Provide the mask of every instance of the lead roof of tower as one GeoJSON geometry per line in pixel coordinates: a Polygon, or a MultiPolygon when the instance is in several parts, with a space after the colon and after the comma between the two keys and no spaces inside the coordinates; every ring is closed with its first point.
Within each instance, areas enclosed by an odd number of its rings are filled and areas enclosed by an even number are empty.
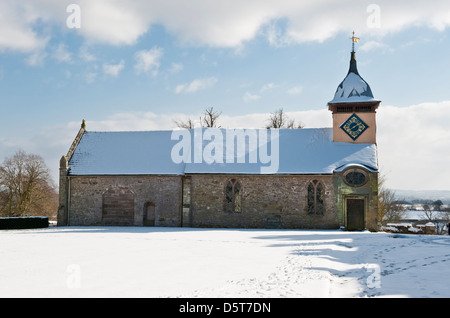
{"type": "Polygon", "coordinates": [[[347,75],[342,82],[338,86],[333,99],[328,103],[370,102],[377,101],[374,97],[371,89],[369,85],[360,75],[357,68],[357,64],[354,51],[352,51],[351,56],[349,70],[347,75]]]}

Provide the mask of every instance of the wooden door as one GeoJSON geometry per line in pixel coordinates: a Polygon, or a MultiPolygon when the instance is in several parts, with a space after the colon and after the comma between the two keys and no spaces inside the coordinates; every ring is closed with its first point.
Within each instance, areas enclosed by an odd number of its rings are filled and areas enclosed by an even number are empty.
{"type": "Polygon", "coordinates": [[[347,230],[363,230],[365,227],[364,217],[365,205],[365,200],[363,199],[347,199],[347,230]]]}

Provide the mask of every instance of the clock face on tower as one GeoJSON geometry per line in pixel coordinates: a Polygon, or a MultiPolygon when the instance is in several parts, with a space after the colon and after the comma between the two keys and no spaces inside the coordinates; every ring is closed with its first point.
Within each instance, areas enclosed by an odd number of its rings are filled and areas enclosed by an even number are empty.
{"type": "Polygon", "coordinates": [[[355,114],[353,114],[342,124],[341,124],[340,128],[346,132],[352,140],[356,140],[368,127],[368,125],[363,121],[355,114]]]}

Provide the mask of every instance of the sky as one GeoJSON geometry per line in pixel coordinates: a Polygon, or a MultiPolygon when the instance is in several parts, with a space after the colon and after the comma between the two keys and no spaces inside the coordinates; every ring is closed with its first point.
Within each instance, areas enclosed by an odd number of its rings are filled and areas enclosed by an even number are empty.
{"type": "Polygon", "coordinates": [[[359,73],[369,84],[375,97],[382,101],[377,113],[377,139],[380,171],[390,189],[423,190],[450,190],[450,74],[450,4],[448,0],[412,1],[371,1],[227,0],[139,0],[129,1],[107,0],[0,0],[0,114],[2,121],[0,128],[0,162],[20,150],[43,156],[57,183],[59,159],[66,154],[84,118],[89,131],[128,130],[164,130],[176,128],[175,120],[197,119],[204,109],[211,107],[222,112],[219,123],[222,127],[263,128],[270,113],[282,108],[289,117],[302,123],[306,128],[331,127],[332,123],[327,104],[333,97],[337,87],[348,72],[353,30],[360,40],[355,47],[359,73]]]}

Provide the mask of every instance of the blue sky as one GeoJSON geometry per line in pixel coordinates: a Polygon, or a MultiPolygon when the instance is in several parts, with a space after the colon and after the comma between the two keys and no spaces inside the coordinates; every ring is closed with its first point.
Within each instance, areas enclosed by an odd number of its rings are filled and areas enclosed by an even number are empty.
{"type": "Polygon", "coordinates": [[[376,98],[383,100],[378,115],[378,139],[381,169],[387,176],[387,185],[397,189],[435,189],[450,190],[450,173],[446,167],[450,152],[449,132],[450,108],[450,37],[450,3],[446,1],[298,1],[201,1],[114,1],[100,0],[82,1],[30,0],[10,1],[0,0],[0,113],[3,120],[0,129],[0,161],[20,149],[42,155],[56,176],[59,158],[66,153],[78,129],[82,119],[86,119],[88,130],[132,130],[173,129],[175,119],[197,118],[207,106],[222,111],[222,126],[264,127],[264,118],[281,107],[292,117],[302,122],[307,127],[331,126],[331,116],[326,105],[347,73],[351,48],[351,31],[361,38],[356,46],[358,66],[361,76],[369,83],[376,98]],[[79,5],[81,28],[68,28],[67,19],[74,17],[66,9],[71,2],[79,5]]]}

